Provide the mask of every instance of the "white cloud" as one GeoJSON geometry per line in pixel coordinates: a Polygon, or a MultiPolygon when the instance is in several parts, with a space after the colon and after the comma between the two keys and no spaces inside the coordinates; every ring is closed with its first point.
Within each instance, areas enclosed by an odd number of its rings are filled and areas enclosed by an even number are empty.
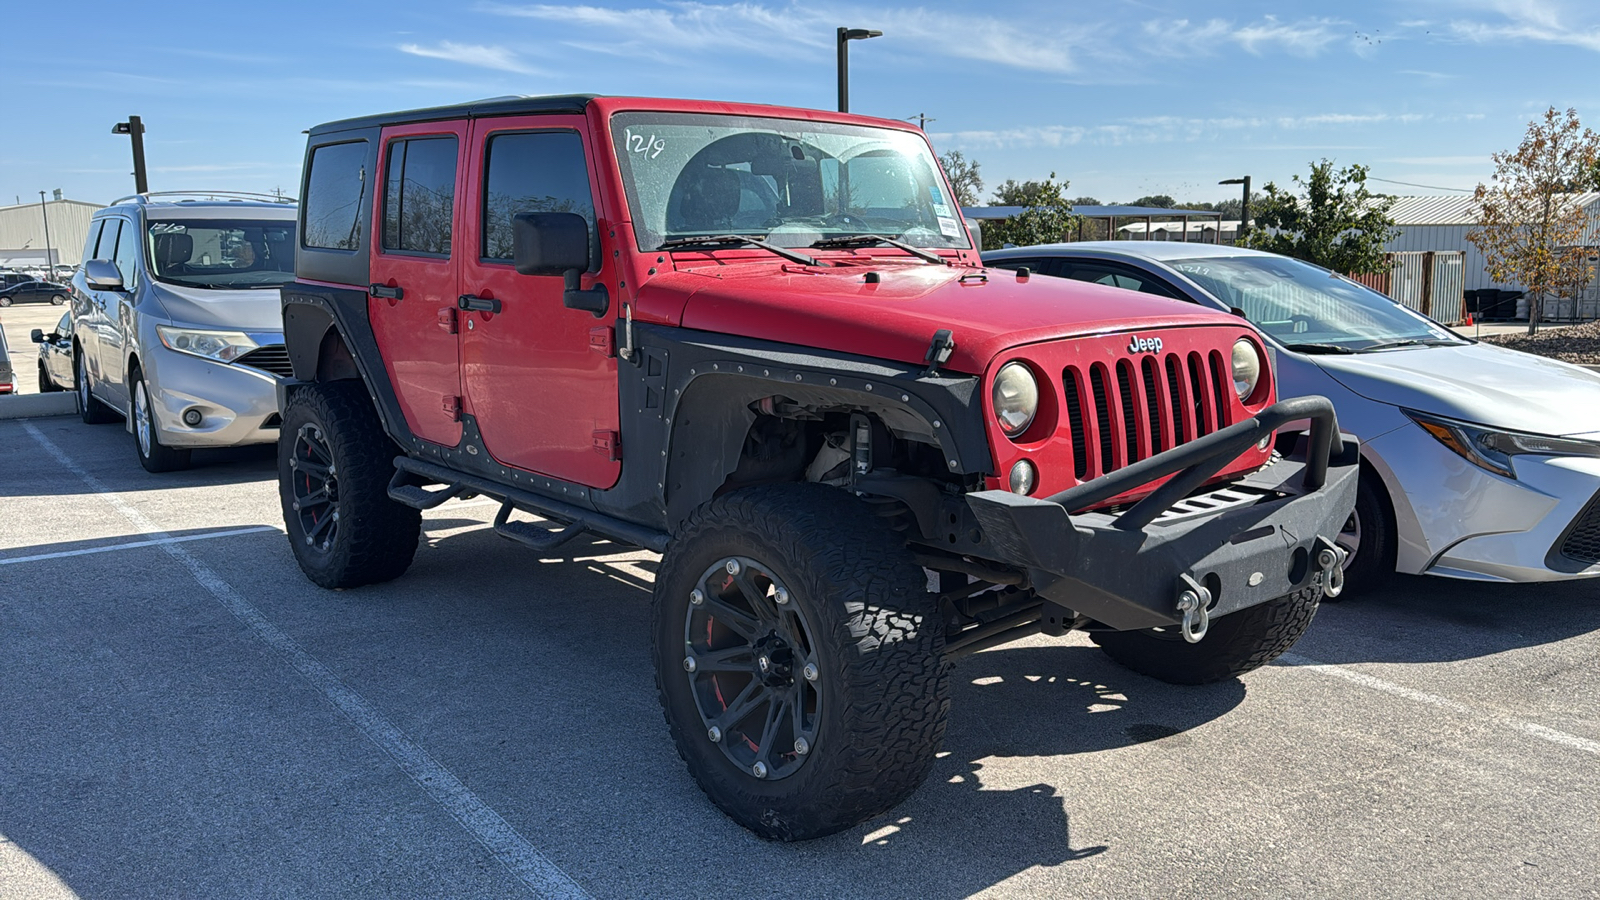
{"type": "Polygon", "coordinates": [[[1142,27],[1143,34],[1165,53],[1194,56],[1211,55],[1225,49],[1224,45],[1233,45],[1255,55],[1276,51],[1307,57],[1317,55],[1346,36],[1345,23],[1333,19],[1317,18],[1286,22],[1269,15],[1253,23],[1241,24],[1216,18],[1200,22],[1184,19],[1145,22],[1142,27]]]}
{"type": "Polygon", "coordinates": [[[1457,19],[1448,23],[1449,32],[1459,38],[1476,43],[1511,41],[1526,41],[1567,45],[1600,52],[1600,22],[1594,21],[1594,5],[1589,3],[1579,4],[1576,11],[1569,5],[1547,0],[1490,0],[1476,5],[1500,16],[1496,21],[1457,19]]]}
{"type": "Polygon", "coordinates": [[[1112,145],[1236,140],[1239,132],[1257,131],[1332,130],[1378,124],[1410,124],[1426,121],[1449,121],[1476,117],[1407,113],[1323,113],[1301,116],[1238,116],[1205,118],[1197,117],[1162,116],[1128,118],[1115,123],[1087,126],[1043,125],[1000,129],[951,132],[929,135],[938,146],[959,149],[1004,149],[1057,148],[1082,144],[1112,145]]]}
{"type": "Polygon", "coordinates": [[[458,43],[448,40],[431,47],[410,43],[399,45],[397,49],[405,53],[421,57],[445,60],[473,66],[523,74],[539,74],[537,70],[522,63],[514,52],[504,47],[458,43]]]}

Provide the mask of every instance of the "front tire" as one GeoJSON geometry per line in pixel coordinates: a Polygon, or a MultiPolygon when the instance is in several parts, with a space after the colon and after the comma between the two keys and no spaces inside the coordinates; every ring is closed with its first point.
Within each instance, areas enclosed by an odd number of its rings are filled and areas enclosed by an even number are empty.
{"type": "Polygon", "coordinates": [[[48,369],[44,362],[40,361],[38,364],[38,391],[41,393],[49,393],[63,391],[61,387],[55,384],[49,374],[48,369]]]}
{"type": "Polygon", "coordinates": [[[399,449],[384,432],[362,384],[356,380],[309,384],[297,390],[285,405],[278,444],[280,496],[287,532],[296,560],[310,581],[329,589],[349,588],[391,580],[404,573],[414,558],[420,533],[421,512],[389,499],[387,488],[399,449]]]}
{"type": "Polygon", "coordinates": [[[164,473],[188,468],[191,461],[191,450],[167,447],[160,442],[159,435],[146,381],[141,373],[135,372],[131,385],[132,407],[131,413],[134,419],[135,445],[140,464],[150,473],[164,473]]]}
{"type": "Polygon", "coordinates": [[[709,799],[732,819],[763,838],[793,841],[837,833],[896,806],[920,785],[933,764],[946,727],[950,687],[937,599],[925,590],[925,575],[899,540],[883,528],[859,500],[832,487],[795,484],[752,488],[712,500],[686,518],[665,554],[655,588],[653,630],[658,692],[678,752],[709,799]]]}
{"type": "Polygon", "coordinates": [[[1335,542],[1349,554],[1344,562],[1345,588],[1338,598],[1331,598],[1330,603],[1377,589],[1394,574],[1397,554],[1397,538],[1393,512],[1376,473],[1363,466],[1358,483],[1356,506],[1335,542]]]}
{"type": "Polygon", "coordinates": [[[1136,672],[1173,684],[1198,685],[1230,679],[1261,667],[1289,650],[1311,624],[1323,592],[1320,573],[1308,586],[1294,593],[1214,619],[1202,641],[1191,644],[1183,639],[1177,628],[1116,632],[1090,632],[1091,639],[1113,660],[1136,672]]]}

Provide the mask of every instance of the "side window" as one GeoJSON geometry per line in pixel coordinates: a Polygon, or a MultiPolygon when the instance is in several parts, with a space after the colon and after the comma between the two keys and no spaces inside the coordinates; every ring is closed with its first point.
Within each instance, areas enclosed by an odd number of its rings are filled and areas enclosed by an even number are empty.
{"type": "Polygon", "coordinates": [[[115,262],[122,275],[125,289],[132,291],[141,281],[138,264],[140,253],[140,243],[138,230],[132,223],[125,220],[119,220],[121,225],[116,243],[115,262]]]}
{"type": "Polygon", "coordinates": [[[448,256],[450,250],[458,145],[455,136],[397,140],[389,144],[386,164],[382,247],[387,250],[448,256]]]}
{"type": "Polygon", "coordinates": [[[1014,271],[1025,267],[1035,274],[1046,274],[1046,260],[1038,258],[1006,258],[986,263],[989,267],[1014,271]]]}
{"type": "MultiPolygon", "coordinates": [[[[484,260],[510,262],[513,254],[512,219],[516,214],[530,212],[569,212],[582,215],[589,225],[592,241],[597,240],[593,203],[581,139],[576,132],[508,133],[493,135],[488,142],[483,210],[483,245],[480,251],[484,260]]],[[[598,253],[592,250],[591,257],[598,260],[598,253]]]]}
{"type": "Polygon", "coordinates": [[[92,220],[83,254],[84,261],[100,258],[97,254],[97,247],[106,219],[92,220]]]}
{"type": "Polygon", "coordinates": [[[309,248],[355,250],[361,246],[361,213],[367,200],[365,163],[367,154],[367,142],[363,140],[322,146],[314,149],[311,156],[303,214],[302,243],[309,248]]]}
{"type": "Polygon", "coordinates": [[[1070,270],[1067,276],[1071,279],[1107,285],[1119,288],[1176,299],[1176,295],[1154,279],[1136,271],[1114,266],[1105,266],[1076,264],[1070,270]]]}

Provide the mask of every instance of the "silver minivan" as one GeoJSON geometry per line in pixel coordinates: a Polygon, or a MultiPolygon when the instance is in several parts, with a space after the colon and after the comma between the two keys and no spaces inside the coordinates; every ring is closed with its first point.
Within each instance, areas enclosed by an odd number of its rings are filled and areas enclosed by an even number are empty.
{"type": "Polygon", "coordinates": [[[218,199],[222,194],[190,195],[145,194],[123,199],[96,213],[91,225],[81,268],[74,276],[72,301],[74,380],[83,421],[93,424],[123,419],[133,435],[140,463],[152,473],[186,468],[192,449],[276,442],[279,422],[275,392],[276,378],[291,373],[282,335],[279,286],[294,279],[296,206],[267,199],[218,199]]]}

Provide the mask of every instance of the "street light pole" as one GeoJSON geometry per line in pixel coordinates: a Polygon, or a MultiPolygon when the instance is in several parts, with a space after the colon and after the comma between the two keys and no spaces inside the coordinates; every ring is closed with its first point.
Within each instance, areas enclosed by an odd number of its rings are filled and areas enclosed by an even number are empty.
{"type": "Polygon", "coordinates": [[[55,276],[53,254],[48,227],[48,218],[46,202],[46,191],[40,190],[41,202],[41,213],[43,218],[44,232],[46,247],[46,263],[45,267],[48,274],[47,280],[53,280],[55,276]]]}
{"type": "Polygon", "coordinates": [[[882,36],[882,31],[863,29],[854,29],[839,27],[837,31],[837,64],[838,108],[840,112],[849,112],[848,69],[848,42],[852,40],[863,40],[882,36]]]}
{"type": "Polygon", "coordinates": [[[148,192],[148,187],[142,135],[144,131],[141,118],[135,115],[130,115],[127,121],[114,124],[112,134],[128,134],[131,139],[136,189],[136,193],[143,194],[148,192]]]}
{"type": "Polygon", "coordinates": [[[1251,177],[1247,175],[1240,178],[1226,179],[1217,183],[1221,185],[1242,184],[1243,190],[1240,227],[1236,236],[1236,243],[1244,237],[1249,228],[1249,216],[1251,189],[1251,177]]]}

